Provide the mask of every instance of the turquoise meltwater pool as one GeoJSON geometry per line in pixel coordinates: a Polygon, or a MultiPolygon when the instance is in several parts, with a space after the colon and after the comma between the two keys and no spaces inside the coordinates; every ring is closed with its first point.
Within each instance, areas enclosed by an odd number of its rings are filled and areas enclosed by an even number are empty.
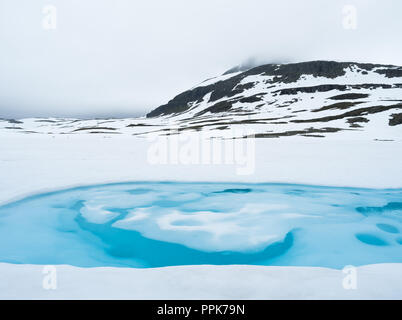
{"type": "Polygon", "coordinates": [[[312,266],[339,268],[349,265],[402,262],[402,189],[381,190],[282,184],[146,182],[87,186],[36,195],[0,207],[0,262],[32,264],[64,264],[83,267],[111,266],[148,268],[169,266],[210,264],[215,265],[244,264],[249,265],[312,266]]]}

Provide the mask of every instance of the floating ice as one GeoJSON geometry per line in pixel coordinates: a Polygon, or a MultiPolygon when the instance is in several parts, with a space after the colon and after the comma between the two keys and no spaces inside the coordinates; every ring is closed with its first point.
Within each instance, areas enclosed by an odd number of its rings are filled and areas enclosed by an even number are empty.
{"type": "Polygon", "coordinates": [[[102,185],[77,188],[34,196],[0,207],[0,262],[43,264],[68,264],[78,266],[118,266],[151,267],[196,264],[237,264],[318,266],[340,268],[346,265],[359,265],[377,263],[402,262],[401,230],[402,226],[402,190],[378,190],[278,184],[192,183],[153,183],[149,182],[102,185]]]}

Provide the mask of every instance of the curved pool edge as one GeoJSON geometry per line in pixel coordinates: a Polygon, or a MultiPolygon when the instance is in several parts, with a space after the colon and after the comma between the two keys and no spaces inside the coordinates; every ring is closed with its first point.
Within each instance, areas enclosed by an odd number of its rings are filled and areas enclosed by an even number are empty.
{"type": "Polygon", "coordinates": [[[60,264],[67,263],[75,266],[146,267],[160,267],[182,265],[235,265],[320,266],[340,269],[349,262],[358,266],[373,263],[400,263],[401,227],[386,224],[390,212],[397,210],[396,223],[400,223],[402,189],[381,189],[304,185],[289,183],[203,182],[171,181],[123,181],[74,187],[36,194],[6,204],[0,207],[3,219],[2,238],[15,243],[15,247],[4,247],[1,251],[3,262],[45,264],[60,264]],[[72,260],[67,260],[61,251],[44,239],[48,238],[67,250],[72,260]],[[91,206],[92,189],[101,194],[91,206]],[[344,224],[335,237],[330,230],[344,224]],[[380,221],[366,218],[384,213],[380,221]],[[293,242],[293,230],[299,230],[297,241],[293,242]],[[85,253],[90,246],[97,250],[89,255],[85,253]],[[353,250],[363,250],[359,256],[353,255],[353,250]],[[324,224],[329,233],[316,226],[324,224]],[[35,234],[39,229],[42,236],[38,240],[35,234]],[[346,245],[350,250],[339,250],[346,245]],[[322,247],[316,246],[318,240],[322,247]],[[131,193],[138,189],[139,193],[131,193]]]}
{"type": "Polygon", "coordinates": [[[347,186],[340,184],[330,184],[330,183],[322,185],[295,181],[293,182],[280,182],[274,181],[270,182],[240,181],[233,181],[227,180],[223,181],[207,180],[203,181],[197,180],[198,181],[184,180],[157,180],[159,179],[151,180],[133,180],[131,179],[126,181],[118,180],[120,181],[112,180],[102,180],[99,182],[93,181],[87,184],[81,183],[71,184],[67,184],[63,186],[53,187],[36,188],[31,191],[18,193],[17,195],[10,197],[8,196],[3,199],[0,193],[0,208],[8,205],[12,203],[17,203],[23,200],[27,200],[41,195],[45,196],[50,195],[54,195],[63,192],[72,191],[78,189],[83,189],[92,188],[98,186],[100,187],[115,186],[130,184],[162,183],[165,184],[175,183],[186,184],[201,184],[205,183],[210,184],[232,184],[265,185],[279,185],[288,186],[295,185],[307,187],[340,188],[361,190],[384,191],[402,191],[402,185],[399,187],[389,187],[385,188],[381,187],[355,186],[347,186]]]}

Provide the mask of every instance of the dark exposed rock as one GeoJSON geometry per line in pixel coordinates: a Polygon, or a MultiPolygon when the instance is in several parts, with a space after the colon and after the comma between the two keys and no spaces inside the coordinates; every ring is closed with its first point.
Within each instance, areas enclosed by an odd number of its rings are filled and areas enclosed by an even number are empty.
{"type": "Polygon", "coordinates": [[[351,126],[349,127],[354,128],[360,128],[364,127],[356,123],[353,123],[349,125],[351,126]]]}
{"type": "Polygon", "coordinates": [[[304,135],[302,136],[310,135],[316,133],[331,133],[338,132],[343,130],[345,129],[326,127],[328,128],[319,128],[321,129],[310,128],[303,130],[299,130],[289,131],[278,133],[265,133],[257,134],[256,133],[255,138],[278,138],[283,136],[287,136],[304,135]]]}
{"type": "Polygon", "coordinates": [[[331,97],[328,99],[335,100],[345,100],[349,99],[350,100],[357,99],[368,98],[369,96],[368,94],[350,93],[346,93],[348,94],[343,94],[331,97]]]}
{"type": "Polygon", "coordinates": [[[121,132],[101,131],[91,131],[88,133],[93,134],[121,134],[121,132]]]}
{"type": "Polygon", "coordinates": [[[229,111],[232,107],[233,105],[233,101],[229,101],[231,100],[227,101],[224,101],[217,103],[214,105],[205,109],[195,115],[198,116],[199,116],[209,112],[213,113],[217,113],[229,111]]]}
{"type": "Polygon", "coordinates": [[[402,123],[402,113],[397,113],[399,114],[393,114],[391,115],[391,119],[389,121],[389,125],[392,126],[401,125],[402,123]]]}
{"type": "MultiPolygon", "coordinates": [[[[191,122],[189,126],[179,128],[178,131],[189,130],[200,130],[205,127],[223,126],[227,127],[231,125],[242,124],[240,125],[249,124],[259,124],[263,125],[268,123],[272,124],[273,123],[268,121],[274,121],[282,119],[287,119],[293,116],[284,116],[286,117],[269,118],[255,119],[251,119],[235,120],[227,119],[220,121],[205,120],[201,121],[197,121],[191,122]]],[[[156,132],[169,131],[171,129],[162,129],[156,132]]]]}
{"type": "Polygon", "coordinates": [[[365,123],[369,122],[369,119],[362,117],[353,117],[355,118],[351,118],[347,119],[347,122],[351,124],[360,123],[365,123]]]}
{"type": "Polygon", "coordinates": [[[42,119],[38,119],[40,120],[35,120],[35,122],[44,123],[54,123],[58,122],[54,120],[42,119]]]}
{"type": "Polygon", "coordinates": [[[299,123],[307,123],[322,122],[326,122],[345,118],[350,117],[356,117],[364,115],[373,114],[393,109],[402,109],[402,104],[395,104],[397,105],[383,106],[377,106],[361,108],[357,109],[341,114],[337,115],[318,118],[301,120],[293,120],[290,122],[299,123]]]}
{"type": "Polygon", "coordinates": [[[345,85],[317,85],[319,86],[301,87],[290,88],[273,91],[274,95],[276,93],[280,95],[295,95],[301,93],[308,93],[325,92],[333,90],[345,91],[349,87],[345,85]]]}
{"type": "Polygon", "coordinates": [[[290,64],[274,65],[266,65],[254,68],[255,69],[249,70],[257,74],[261,73],[270,76],[275,76],[280,77],[280,81],[286,83],[290,83],[299,80],[302,75],[311,75],[315,77],[321,77],[334,78],[345,75],[345,68],[351,64],[349,63],[340,63],[333,61],[311,61],[313,62],[294,63],[290,64]]]}
{"type": "Polygon", "coordinates": [[[338,103],[333,104],[317,109],[311,111],[314,112],[319,112],[329,110],[333,110],[337,109],[342,110],[347,109],[356,105],[359,104],[364,103],[362,102],[340,102],[338,103]]]}
{"type": "Polygon", "coordinates": [[[244,103],[251,103],[258,102],[262,100],[261,97],[261,95],[265,95],[264,93],[262,94],[257,94],[249,97],[241,98],[239,101],[239,102],[244,103]]]}
{"type": "Polygon", "coordinates": [[[218,126],[220,127],[216,127],[215,129],[220,130],[225,130],[229,128],[229,126],[218,126]]]}
{"type": "MultiPolygon", "coordinates": [[[[195,124],[210,123],[216,123],[216,120],[214,119],[205,119],[207,120],[204,120],[192,121],[188,123],[192,125],[195,124]]],[[[223,120],[227,120],[231,121],[232,119],[233,118],[228,118],[223,120]]]]}
{"type": "Polygon", "coordinates": [[[325,138],[325,137],[324,135],[312,134],[302,134],[300,135],[306,137],[321,138],[325,138]]]}
{"type": "MultiPolygon", "coordinates": [[[[369,84],[347,85],[326,84],[322,85],[307,87],[300,87],[292,88],[277,90],[273,92],[282,95],[295,95],[301,93],[308,93],[325,92],[333,90],[346,91],[352,89],[358,89],[356,90],[365,89],[374,89],[378,88],[389,89],[397,87],[402,87],[398,84],[394,85],[384,84],[369,84]]],[[[353,97],[358,94],[351,93],[350,95],[346,94],[334,97],[338,97],[342,96],[343,98],[336,99],[334,100],[351,99],[358,99],[368,97],[368,95],[361,94],[361,98],[353,97]]],[[[333,97],[329,99],[333,99],[333,97]]]]}
{"type": "Polygon", "coordinates": [[[8,122],[12,124],[23,124],[23,122],[18,120],[12,119],[7,119],[8,122]]]}
{"type": "Polygon", "coordinates": [[[79,128],[74,130],[73,132],[81,131],[92,130],[116,130],[116,128],[102,127],[82,127],[84,128],[79,128]]]}
{"type": "Polygon", "coordinates": [[[391,68],[381,69],[374,71],[380,74],[384,74],[387,78],[402,77],[402,68],[400,67],[398,68],[391,68]]]}
{"type": "Polygon", "coordinates": [[[257,94],[252,96],[238,99],[234,99],[222,101],[217,103],[214,105],[203,110],[196,114],[197,117],[204,114],[209,112],[213,113],[217,113],[224,112],[231,110],[232,111],[237,111],[231,108],[233,108],[233,104],[237,102],[246,103],[252,103],[261,101],[261,95],[265,95],[263,94],[257,94]]]}
{"type": "Polygon", "coordinates": [[[147,114],[147,118],[158,116],[164,114],[168,114],[179,113],[185,111],[189,108],[189,103],[203,98],[207,93],[211,92],[211,86],[207,86],[203,87],[198,87],[192,90],[186,91],[180,94],[166,104],[159,107],[147,114]]]}
{"type": "Polygon", "coordinates": [[[157,126],[159,125],[155,125],[147,124],[140,123],[136,124],[130,124],[125,127],[148,127],[157,126]]]}

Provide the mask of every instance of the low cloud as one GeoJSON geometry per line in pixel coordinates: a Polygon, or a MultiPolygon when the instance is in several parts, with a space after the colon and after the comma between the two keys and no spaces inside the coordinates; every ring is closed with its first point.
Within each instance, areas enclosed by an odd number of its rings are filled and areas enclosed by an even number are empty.
{"type": "Polygon", "coordinates": [[[402,9],[402,2],[396,1],[353,0],[356,11],[356,28],[345,29],[344,1],[336,0],[324,3],[318,0],[294,1],[241,0],[201,1],[175,0],[168,1],[158,0],[143,1],[119,0],[114,1],[100,0],[52,0],[52,4],[57,10],[57,25],[55,29],[43,29],[43,8],[49,2],[24,0],[2,0],[0,4],[0,37],[2,45],[0,53],[0,117],[55,116],[87,117],[105,115],[137,116],[165,103],[179,93],[208,78],[214,77],[239,64],[253,65],[325,59],[330,60],[402,64],[400,33],[402,29],[402,21],[399,16],[402,9]]]}

